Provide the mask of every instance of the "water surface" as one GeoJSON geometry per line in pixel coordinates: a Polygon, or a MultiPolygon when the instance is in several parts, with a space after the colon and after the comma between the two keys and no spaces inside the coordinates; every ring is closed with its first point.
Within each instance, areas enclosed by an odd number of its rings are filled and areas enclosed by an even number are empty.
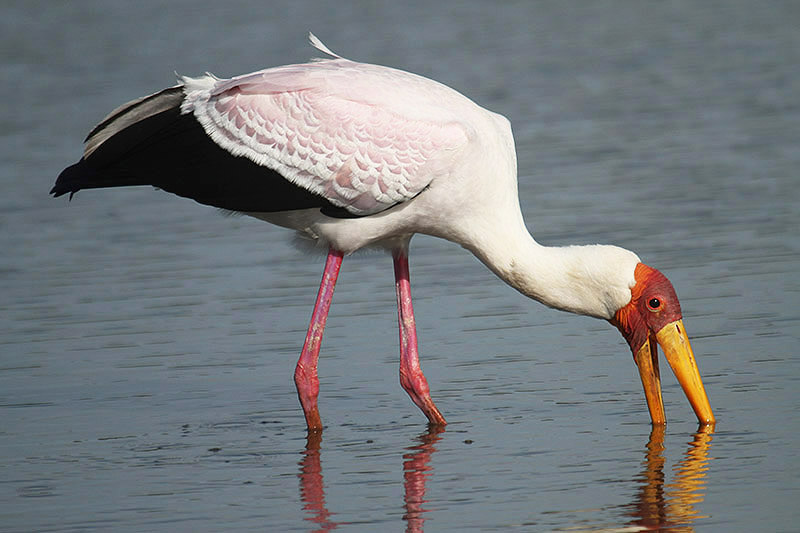
{"type": "Polygon", "coordinates": [[[63,3],[9,2],[0,8],[2,91],[0,163],[0,461],[0,529],[7,531],[308,531],[429,531],[797,531],[798,518],[798,377],[800,217],[797,170],[800,162],[800,41],[798,7],[792,2],[660,3],[587,4],[462,2],[457,9],[416,1],[382,7],[343,3],[326,12],[313,2],[211,2],[63,3]],[[71,203],[46,196],[58,171],[78,158],[85,133],[116,105],[173,83],[173,72],[226,76],[309,58],[308,29],[344,56],[399,67],[438,79],[512,119],[519,155],[521,201],[530,229],[543,244],[612,243],[629,248],[670,276],[681,298],[685,320],[718,421],[715,432],[700,432],[678,385],[665,369],[666,431],[652,431],[635,367],[621,336],[604,322],[549,310],[518,295],[457,246],[424,236],[413,239],[411,265],[423,367],[449,424],[444,432],[430,431],[397,383],[397,333],[390,257],[373,253],[345,259],[320,361],[323,438],[307,440],[291,377],[323,265],[323,256],[295,250],[286,231],[246,217],[224,217],[212,209],[147,188],[81,192],[71,203]]]}

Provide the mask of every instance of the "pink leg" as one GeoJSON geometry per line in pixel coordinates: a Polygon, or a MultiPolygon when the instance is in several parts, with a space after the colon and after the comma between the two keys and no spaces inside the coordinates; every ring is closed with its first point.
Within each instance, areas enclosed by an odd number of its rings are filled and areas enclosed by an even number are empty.
{"type": "Polygon", "coordinates": [[[331,248],[328,254],[314,309],[302,352],[296,366],[294,377],[299,399],[303,408],[309,431],[319,431],[323,428],[317,404],[317,400],[319,392],[319,383],[317,367],[322,338],[335,286],[343,257],[343,253],[331,248]]]}
{"type": "Polygon", "coordinates": [[[393,255],[396,283],[400,337],[400,383],[412,400],[423,412],[432,424],[439,425],[445,425],[446,421],[431,398],[427,381],[420,367],[416,329],[411,296],[408,260],[407,255],[401,251],[396,251],[393,255]]]}

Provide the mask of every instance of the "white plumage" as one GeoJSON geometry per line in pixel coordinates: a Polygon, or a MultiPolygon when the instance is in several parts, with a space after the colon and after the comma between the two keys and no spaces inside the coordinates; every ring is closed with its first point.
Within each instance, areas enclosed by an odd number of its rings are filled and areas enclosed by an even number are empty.
{"type": "Polygon", "coordinates": [[[412,74],[389,68],[362,64],[340,58],[274,68],[226,80],[219,80],[210,76],[196,79],[183,78],[186,96],[181,108],[184,113],[192,113],[216,142],[229,151],[275,170],[297,185],[324,196],[333,203],[357,215],[373,214],[413,198],[429,185],[434,178],[448,174],[461,151],[468,146],[471,129],[470,118],[463,119],[460,113],[474,113],[478,107],[450,88],[412,74]]]}

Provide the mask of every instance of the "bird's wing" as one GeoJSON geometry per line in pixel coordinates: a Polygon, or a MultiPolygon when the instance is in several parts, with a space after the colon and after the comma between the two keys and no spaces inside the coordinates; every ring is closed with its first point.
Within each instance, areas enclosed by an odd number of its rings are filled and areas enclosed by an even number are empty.
{"type": "Polygon", "coordinates": [[[234,155],[242,156],[278,172],[294,184],[320,196],[356,215],[369,215],[411,199],[425,189],[434,179],[450,172],[455,155],[468,142],[469,132],[441,98],[464,98],[453,90],[426,79],[396,70],[342,60],[330,60],[275,68],[223,81],[210,75],[202,78],[184,78],[185,96],[181,111],[193,114],[216,143],[234,155]]]}

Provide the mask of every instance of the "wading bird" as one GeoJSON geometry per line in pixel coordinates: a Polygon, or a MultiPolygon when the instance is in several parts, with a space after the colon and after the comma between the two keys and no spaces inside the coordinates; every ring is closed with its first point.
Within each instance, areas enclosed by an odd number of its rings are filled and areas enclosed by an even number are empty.
{"type": "Polygon", "coordinates": [[[419,360],[409,278],[408,253],[410,238],[417,232],[453,241],[470,251],[496,275],[523,294],[553,308],[604,319],[616,326],[630,345],[640,374],[653,424],[665,424],[656,345],[660,344],[701,424],[715,422],[682,320],[680,305],[672,285],[661,272],[642,263],[635,253],[610,245],[548,247],[538,244],[527,230],[519,207],[515,148],[509,121],[441,83],[396,69],[351,61],[336,55],[311,34],[312,45],[332,58],[309,63],[282,66],[222,80],[209,74],[198,78],[181,77],[179,84],[118,107],[89,133],[82,159],[62,172],[51,192],[56,196],[91,188],[150,185],[204,204],[242,213],[294,230],[329,249],[313,314],[294,377],[309,431],[323,429],[317,403],[319,388],[317,365],[322,336],[342,258],[364,247],[381,247],[393,253],[400,332],[400,383],[433,425],[445,425],[444,417],[433,402],[419,360]]]}

